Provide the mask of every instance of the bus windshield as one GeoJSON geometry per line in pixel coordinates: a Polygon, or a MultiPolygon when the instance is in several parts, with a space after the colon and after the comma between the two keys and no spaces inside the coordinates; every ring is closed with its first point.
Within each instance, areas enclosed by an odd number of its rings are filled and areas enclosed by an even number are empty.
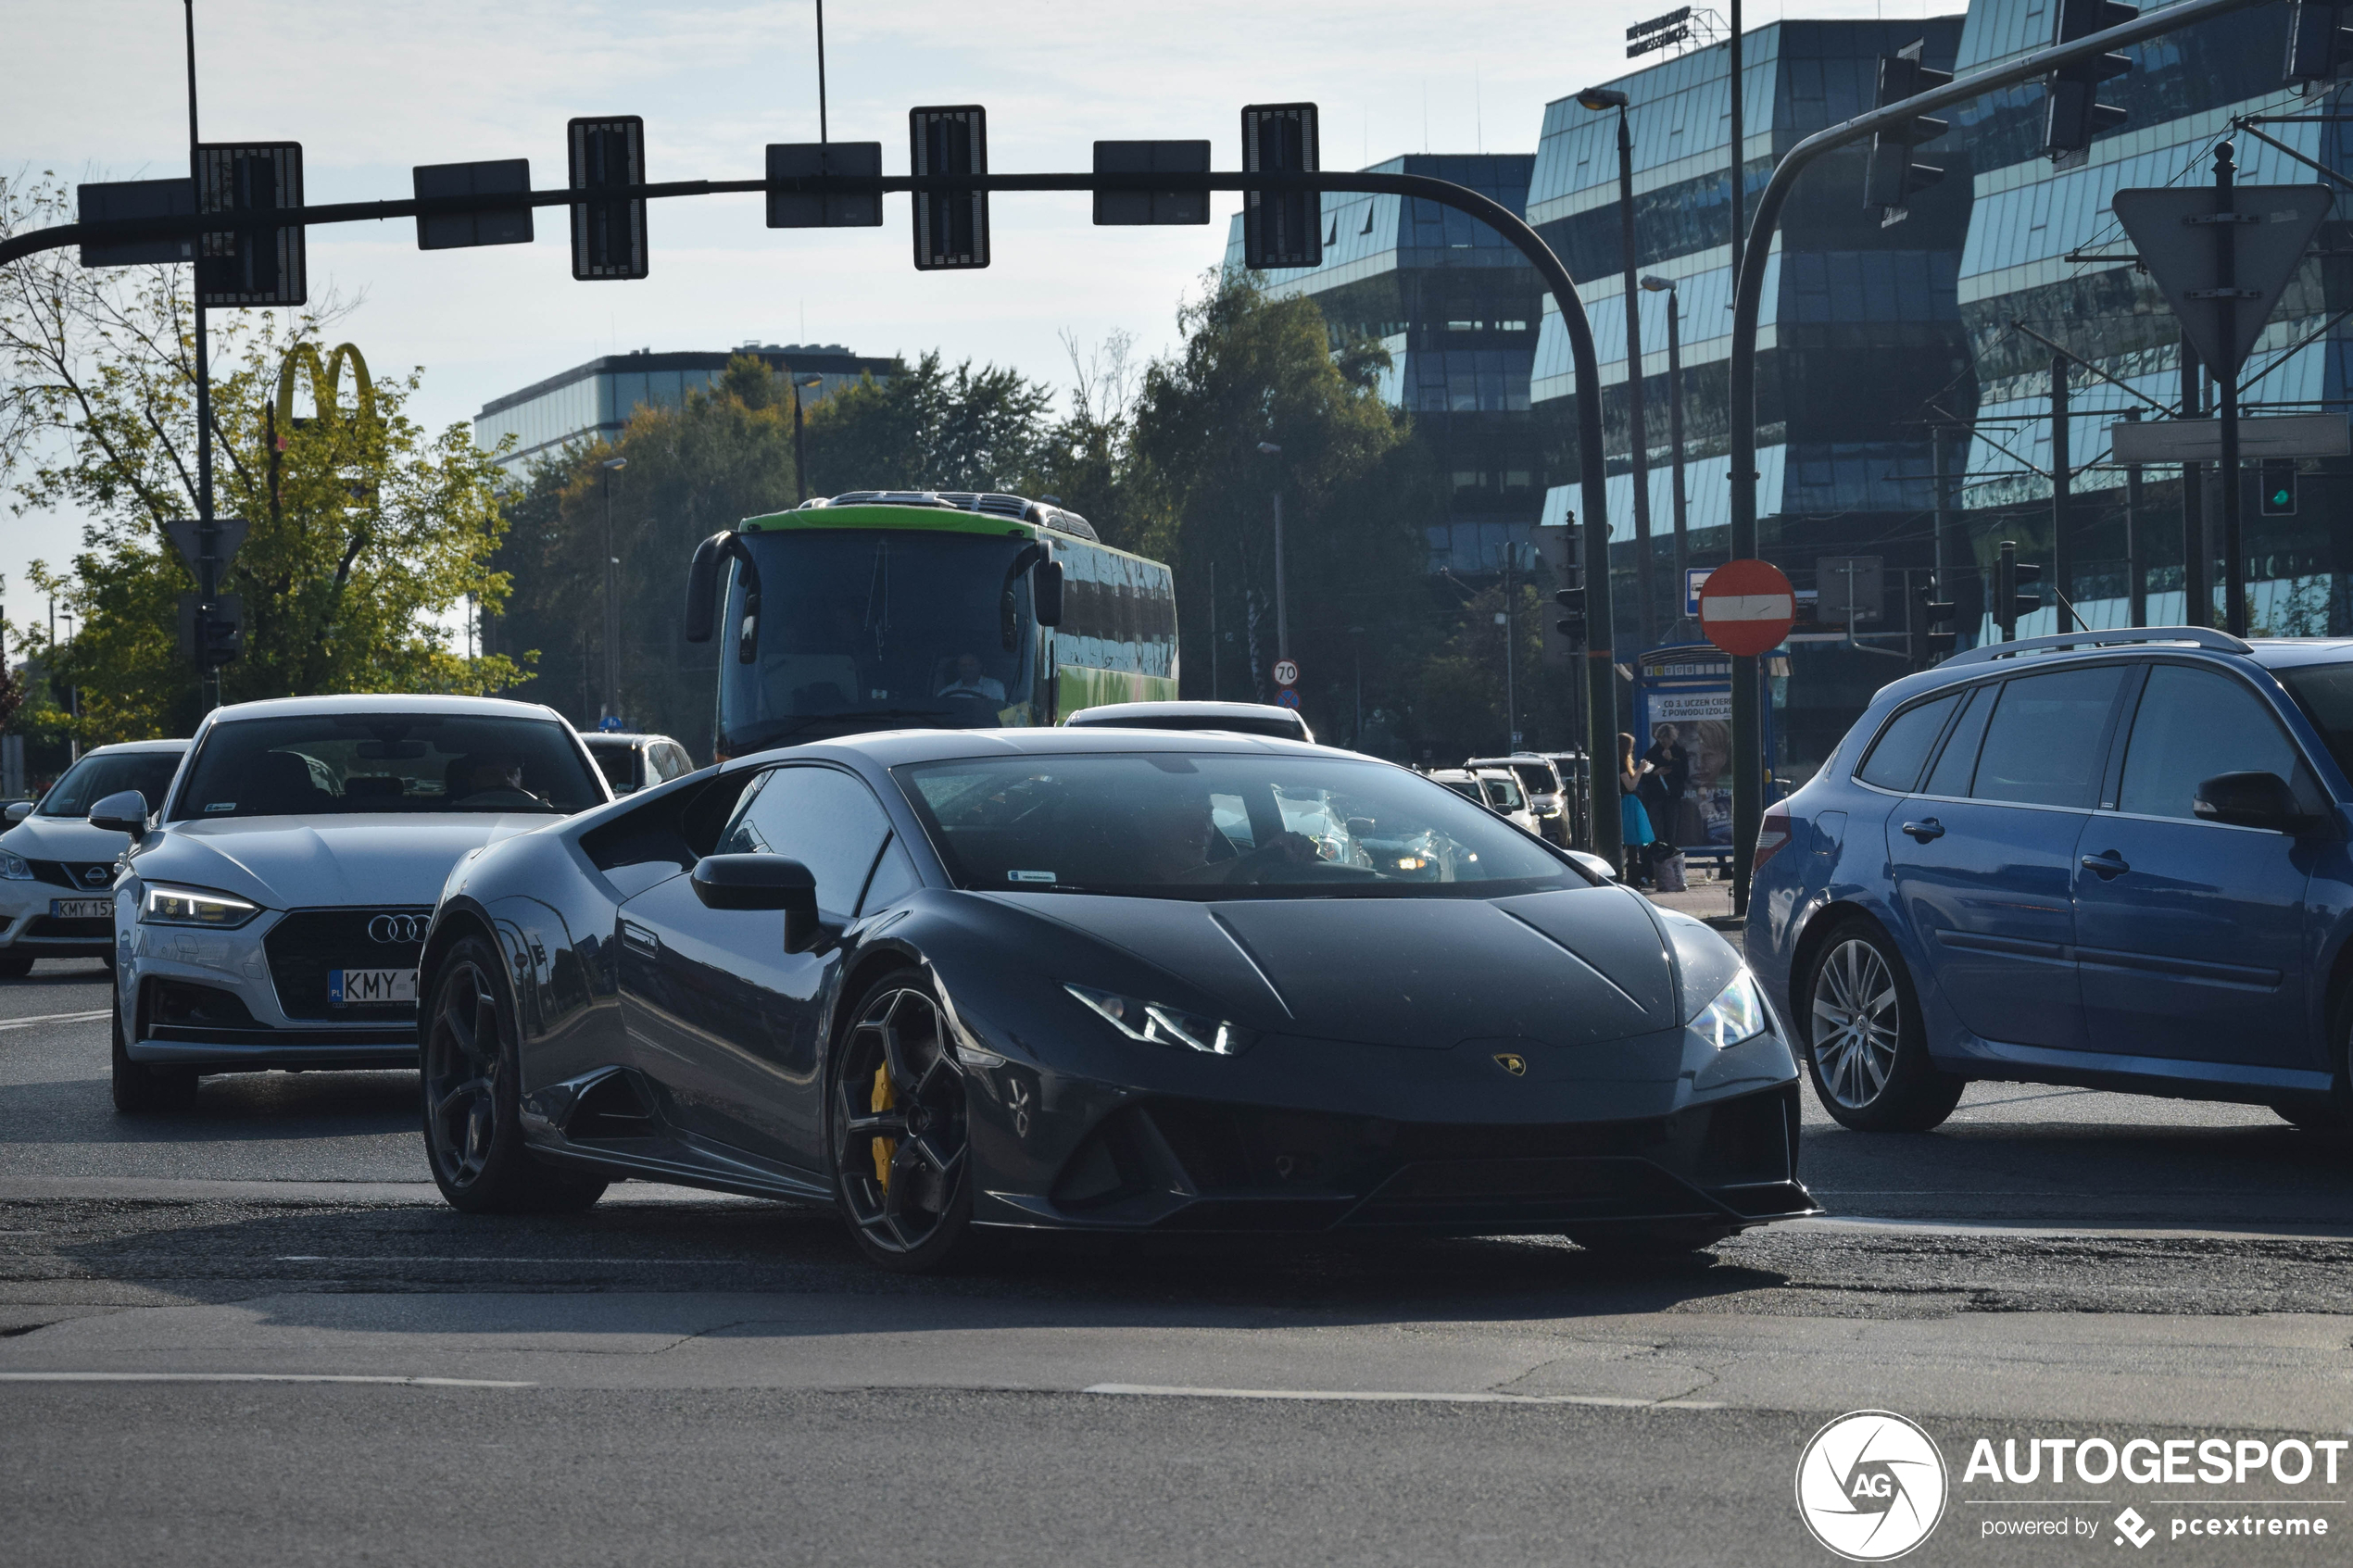
{"type": "Polygon", "coordinates": [[[746,534],[729,590],[720,662],[719,730],[722,754],[737,755],[782,743],[889,727],[988,728],[1033,722],[1035,641],[1027,571],[1013,571],[1029,547],[1027,536],[924,531],[798,530],[746,534]]]}

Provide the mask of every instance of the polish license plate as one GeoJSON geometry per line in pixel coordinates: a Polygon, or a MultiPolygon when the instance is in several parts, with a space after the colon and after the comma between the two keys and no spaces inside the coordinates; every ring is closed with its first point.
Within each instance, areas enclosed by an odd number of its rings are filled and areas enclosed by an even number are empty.
{"type": "Polygon", "coordinates": [[[115,909],[112,898],[95,898],[68,899],[52,899],[51,912],[52,918],[69,919],[110,919],[115,909]]]}
{"type": "Polygon", "coordinates": [[[335,1007],[416,1002],[418,996],[416,969],[376,968],[372,969],[337,969],[329,972],[329,1004],[335,1007]]]}

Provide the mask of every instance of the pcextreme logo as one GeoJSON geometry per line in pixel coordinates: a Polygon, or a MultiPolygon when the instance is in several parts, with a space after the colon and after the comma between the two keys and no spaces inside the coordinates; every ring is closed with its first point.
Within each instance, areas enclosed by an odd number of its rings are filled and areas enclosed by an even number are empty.
{"type": "Polygon", "coordinates": [[[1881,1411],[1860,1411],[1840,1416],[1818,1431],[1804,1449],[1796,1472],[1796,1500],[1801,1518],[1817,1539],[1834,1554],[1854,1562],[1879,1562],[1900,1557],[1926,1540],[1943,1515],[1947,1497],[1947,1474],[1940,1450],[1923,1429],[1902,1415],[1881,1411]]]}

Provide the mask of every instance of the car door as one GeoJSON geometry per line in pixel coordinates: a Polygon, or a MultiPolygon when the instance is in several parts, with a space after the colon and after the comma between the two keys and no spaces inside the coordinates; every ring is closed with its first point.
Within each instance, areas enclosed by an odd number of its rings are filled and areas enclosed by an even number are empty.
{"type": "Polygon", "coordinates": [[[2086,826],[2075,875],[2078,956],[2093,1048],[2115,1054],[2296,1068],[2320,1065],[2306,1018],[2305,898],[2314,847],[2291,834],[2197,820],[2191,806],[2200,782],[2228,771],[2269,771],[2287,780],[2310,810],[2321,808],[2318,785],[2294,741],[2264,698],[2235,672],[2182,662],[2155,662],[2147,668],[2107,798],[2086,826]]]}
{"type": "MultiPolygon", "coordinates": [[[[667,1093],[666,1114],[684,1131],[814,1173],[824,1168],[819,1013],[824,988],[840,950],[830,941],[799,954],[784,951],[782,911],[722,910],[704,907],[686,876],[639,894],[621,909],[623,1013],[641,1068],[667,1093]]],[[[772,768],[747,790],[718,846],[718,853],[767,852],[801,860],[814,875],[821,920],[837,930],[850,923],[890,837],[889,822],[864,782],[844,770],[817,763],[772,768]]]]}
{"type": "Polygon", "coordinates": [[[1989,1040],[2062,1049],[2087,1048],[2074,947],[2073,874],[2077,843],[2095,802],[2126,666],[2108,663],[2021,674],[1972,690],[1920,789],[1889,815],[1885,832],[1894,897],[1923,950],[1943,997],[1970,1033],[1989,1040]]]}

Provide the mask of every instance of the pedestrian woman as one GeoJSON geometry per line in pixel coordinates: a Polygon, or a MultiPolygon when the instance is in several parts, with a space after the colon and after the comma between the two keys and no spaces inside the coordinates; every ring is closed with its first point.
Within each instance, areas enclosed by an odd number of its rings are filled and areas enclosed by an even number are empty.
{"type": "Polygon", "coordinates": [[[1640,794],[1644,778],[1656,770],[1651,761],[1637,761],[1635,736],[1622,732],[1619,735],[1618,786],[1620,790],[1622,846],[1626,859],[1627,881],[1640,882],[1649,861],[1645,851],[1655,836],[1640,794]]]}

